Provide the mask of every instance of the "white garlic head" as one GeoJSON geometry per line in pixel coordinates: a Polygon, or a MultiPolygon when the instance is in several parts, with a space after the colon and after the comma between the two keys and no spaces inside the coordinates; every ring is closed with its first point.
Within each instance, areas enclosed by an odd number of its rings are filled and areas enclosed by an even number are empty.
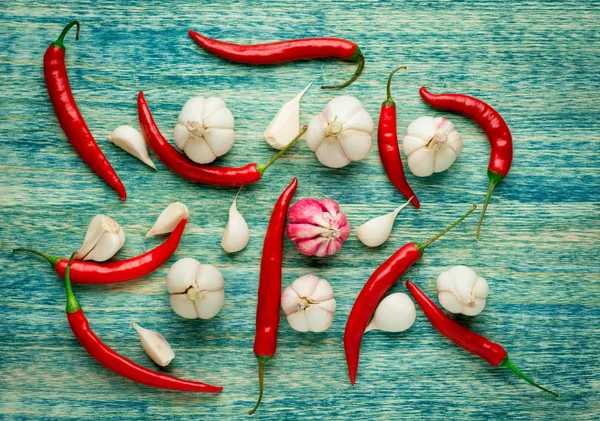
{"type": "Polygon", "coordinates": [[[441,305],[447,310],[452,313],[474,316],[480,313],[484,309],[489,291],[488,283],[485,279],[477,275],[475,271],[467,266],[459,265],[451,268],[451,269],[440,274],[437,280],[438,298],[441,305]]]}
{"type": "Polygon", "coordinates": [[[409,169],[415,176],[424,177],[447,170],[454,162],[462,150],[463,144],[461,135],[455,129],[453,125],[448,119],[441,117],[436,118],[425,116],[415,120],[408,126],[406,135],[402,141],[402,149],[407,158],[409,169]]]}
{"type": "Polygon", "coordinates": [[[200,164],[206,164],[212,162],[218,157],[223,155],[230,150],[234,142],[234,117],[223,100],[215,97],[206,98],[199,96],[188,100],[179,115],[177,124],[174,133],[174,140],[177,146],[193,161],[200,164]]]}
{"type": "Polygon", "coordinates": [[[395,293],[387,296],[380,302],[369,324],[365,330],[368,331],[376,329],[388,332],[399,332],[407,330],[414,324],[416,317],[416,310],[413,302],[407,294],[401,293],[395,293]]]}
{"type": "Polygon", "coordinates": [[[167,276],[167,288],[170,295],[171,307],[179,316],[190,319],[198,318],[209,319],[215,316],[222,309],[224,302],[224,280],[219,270],[212,265],[199,263],[196,259],[184,258],[176,262],[170,269],[167,276]]]}
{"type": "Polygon", "coordinates": [[[284,312],[290,325],[294,330],[302,332],[322,332],[326,330],[331,326],[336,306],[333,290],[329,282],[314,275],[310,274],[301,277],[297,279],[283,291],[281,299],[281,305],[284,312]]]}
{"type": "Polygon", "coordinates": [[[345,95],[333,99],[325,107],[323,111],[313,118],[308,127],[306,134],[306,142],[310,149],[315,152],[318,159],[323,165],[333,168],[341,168],[353,161],[359,161],[368,155],[372,146],[372,136],[374,129],[374,122],[359,100],[352,96],[345,95]]]}

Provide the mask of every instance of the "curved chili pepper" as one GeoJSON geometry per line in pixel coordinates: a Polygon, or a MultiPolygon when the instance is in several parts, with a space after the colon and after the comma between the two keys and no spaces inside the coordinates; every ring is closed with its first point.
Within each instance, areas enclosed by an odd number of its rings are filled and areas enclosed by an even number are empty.
{"type": "Polygon", "coordinates": [[[495,186],[508,174],[511,166],[513,154],[512,135],[505,121],[499,113],[489,105],[476,98],[461,94],[432,94],[422,86],[419,91],[422,98],[430,105],[434,107],[458,112],[474,120],[483,130],[488,138],[491,148],[491,153],[488,167],[489,187],[478,223],[475,237],[478,239],[486,210],[495,186]]]}
{"type": "Polygon", "coordinates": [[[243,45],[216,40],[207,37],[190,29],[188,33],[191,38],[205,50],[224,59],[239,63],[258,65],[277,64],[292,61],[325,58],[337,58],[351,62],[358,62],[358,66],[352,78],[343,84],[334,86],[321,86],[322,89],[339,89],[348,86],[359,77],[364,67],[365,59],[358,45],[350,41],[336,38],[308,38],[261,44],[243,45]]]}
{"type": "Polygon", "coordinates": [[[359,357],[362,338],[370,320],[378,304],[385,294],[410,267],[420,259],[428,246],[457,225],[476,209],[475,203],[469,211],[441,232],[423,243],[412,242],[405,245],[397,251],[379,267],[373,273],[360,292],[351,310],[346,326],[344,336],[344,344],[348,368],[351,384],[354,386],[358,369],[359,357]]]}
{"type": "Polygon", "coordinates": [[[119,354],[102,342],[90,328],[89,324],[72,290],[70,279],[70,266],[75,254],[74,252],[65,270],[65,287],[67,299],[66,311],[69,324],[75,336],[88,353],[103,366],[114,372],[135,382],[157,388],[191,392],[205,392],[214,393],[222,391],[222,387],[198,382],[185,380],[151,370],[139,365],[119,354]]]}
{"type": "Polygon", "coordinates": [[[497,367],[499,366],[508,368],[529,383],[546,392],[558,397],[558,394],[539,385],[526,376],[510,361],[507,351],[500,345],[464,327],[446,315],[424,292],[411,282],[407,280],[407,287],[419,305],[434,328],[443,335],[462,348],[475,355],[479,356],[493,366],[497,367]]]}
{"type": "MultiPolygon", "coordinates": [[[[70,269],[71,277],[71,282],[83,284],[108,284],[124,282],[142,277],[154,271],[168,260],[178,247],[187,219],[182,219],[165,242],[153,249],[141,255],[126,260],[102,263],[78,261],[73,262],[70,269]]],[[[12,251],[27,251],[38,255],[47,259],[60,277],[64,278],[68,260],[29,249],[23,248],[17,248],[12,251]]]]}
{"type": "Polygon", "coordinates": [[[390,73],[387,84],[387,99],[382,103],[378,128],[378,147],[381,160],[384,168],[388,177],[401,194],[411,201],[415,208],[419,209],[420,204],[415,194],[409,185],[405,177],[398,144],[397,132],[396,105],[391,96],[391,90],[390,88],[392,77],[398,70],[407,68],[404,66],[397,68],[390,73]]]}
{"type": "Polygon", "coordinates": [[[65,64],[65,54],[64,39],[67,33],[73,26],[77,25],[76,40],[79,39],[80,24],[76,20],[69,23],[63,30],[58,39],[49,46],[44,56],[44,76],[49,95],[56,115],[61,126],[69,141],[79,155],[88,166],[110,186],[118,193],[122,201],[126,201],[126,191],[121,181],[113,168],[97,144],[77,106],[71,91],[65,64]]]}
{"type": "Polygon", "coordinates": [[[197,164],[178,152],[163,136],[156,125],[144,97],[143,92],[139,92],[138,99],[138,115],[143,134],[149,146],[156,156],[172,171],[182,177],[194,182],[218,186],[238,187],[254,183],[260,180],[265,170],[297,142],[296,141],[306,132],[307,126],[303,127],[296,137],[284,148],[275,155],[265,164],[259,164],[251,163],[239,168],[225,167],[219,167],[197,164]]]}
{"type": "Polygon", "coordinates": [[[282,193],[274,206],[265,237],[261,260],[256,319],[256,329],[254,345],[254,351],[259,363],[259,395],[256,405],[248,414],[252,415],[258,408],[262,400],[264,385],[264,364],[275,355],[280,314],[279,310],[281,293],[282,273],[282,263],[284,232],[289,205],[299,183],[295,177],[282,193]]]}

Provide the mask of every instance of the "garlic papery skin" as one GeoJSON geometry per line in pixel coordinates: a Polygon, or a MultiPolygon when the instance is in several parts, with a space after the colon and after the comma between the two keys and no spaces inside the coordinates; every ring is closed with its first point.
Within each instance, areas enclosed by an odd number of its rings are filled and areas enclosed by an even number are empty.
{"type": "Polygon", "coordinates": [[[303,96],[313,83],[314,79],[303,91],[298,94],[291,100],[282,106],[268,126],[264,133],[264,138],[269,145],[274,148],[280,150],[287,146],[297,135],[300,130],[300,102],[303,96]]]}
{"type": "Polygon", "coordinates": [[[125,241],[125,235],[119,224],[113,219],[104,215],[96,215],[89,224],[83,243],[77,252],[74,258],[85,261],[90,261],[103,262],[114,256],[122,247],[125,241]]]}
{"type": "Polygon", "coordinates": [[[399,332],[407,330],[414,324],[416,317],[416,310],[413,302],[407,294],[401,293],[395,293],[389,295],[382,300],[376,309],[373,317],[366,329],[365,332],[372,330],[380,330],[388,332],[399,332]]]}
{"type": "Polygon", "coordinates": [[[381,245],[388,239],[391,234],[397,214],[409,204],[412,199],[412,197],[405,203],[397,208],[392,212],[372,219],[359,226],[356,230],[356,235],[362,243],[369,247],[376,247],[381,245]]]}
{"type": "Polygon", "coordinates": [[[234,117],[223,100],[215,97],[206,98],[199,96],[187,101],[179,115],[177,124],[174,131],[174,140],[177,146],[193,161],[200,164],[206,164],[212,162],[218,157],[223,155],[230,150],[234,142],[234,117]]]}
{"type": "Polygon", "coordinates": [[[112,133],[107,136],[108,140],[140,160],[152,168],[157,169],[149,156],[145,140],[142,134],[133,127],[124,125],[116,128],[112,133]]]}
{"type": "Polygon", "coordinates": [[[248,243],[250,235],[249,228],[247,223],[241,214],[237,209],[237,199],[239,191],[229,209],[229,218],[222,238],[221,245],[224,250],[228,253],[234,253],[243,250],[248,243]]]}
{"type": "Polygon", "coordinates": [[[310,274],[301,277],[297,279],[283,291],[281,299],[281,305],[284,312],[290,325],[294,330],[302,332],[322,332],[328,329],[332,325],[336,305],[333,290],[329,282],[314,275],[310,274]]]}
{"type": "Polygon", "coordinates": [[[302,199],[291,207],[288,214],[288,223],[286,230],[288,237],[293,241],[300,252],[305,255],[321,257],[337,253],[341,249],[343,242],[350,236],[350,226],[345,214],[341,212],[338,203],[330,199],[302,199]]]}
{"type": "Polygon", "coordinates": [[[461,135],[455,129],[452,123],[445,118],[441,117],[436,118],[424,116],[415,120],[408,126],[406,135],[402,141],[402,148],[404,153],[407,158],[410,171],[415,175],[420,177],[424,177],[447,170],[454,162],[462,150],[463,144],[461,135]]]}
{"type": "Polygon", "coordinates": [[[173,359],[175,355],[169,344],[162,335],[154,331],[144,328],[132,321],[132,326],[135,328],[139,335],[142,347],[148,356],[158,365],[165,368],[173,359]]]}
{"type": "Polygon", "coordinates": [[[487,281],[481,277],[472,269],[466,266],[459,265],[453,267],[449,270],[441,273],[438,277],[437,281],[438,297],[440,304],[448,311],[455,314],[463,314],[469,316],[474,316],[482,312],[486,304],[486,300],[489,293],[489,287],[487,281]]]}
{"type": "Polygon", "coordinates": [[[310,149],[315,152],[318,159],[325,166],[333,168],[341,168],[353,161],[359,161],[368,155],[372,146],[372,136],[374,129],[373,120],[359,100],[352,96],[346,95],[332,99],[325,107],[323,111],[313,118],[308,127],[306,134],[306,142],[310,149]]]}
{"type": "Polygon", "coordinates": [[[186,205],[180,202],[175,202],[171,204],[160,214],[155,223],[145,237],[148,238],[152,236],[169,233],[173,231],[182,219],[189,219],[189,211],[186,205]]]}
{"type": "Polygon", "coordinates": [[[197,318],[210,319],[219,313],[224,303],[224,280],[219,270],[212,265],[199,263],[196,259],[184,258],[176,262],[170,269],[167,276],[167,288],[170,295],[170,304],[175,313],[184,318],[193,319],[197,318]]]}

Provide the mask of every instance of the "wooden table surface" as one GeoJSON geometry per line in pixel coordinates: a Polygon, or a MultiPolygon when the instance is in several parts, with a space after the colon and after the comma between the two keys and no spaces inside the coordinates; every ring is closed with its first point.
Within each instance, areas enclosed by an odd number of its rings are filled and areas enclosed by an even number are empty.
{"type": "MultiPolygon", "coordinates": [[[[322,334],[298,334],[282,319],[277,356],[267,365],[265,399],[255,419],[599,419],[600,366],[599,183],[600,2],[335,2],[331,1],[225,2],[3,1],[0,13],[0,251],[0,419],[73,419],[245,419],[257,396],[257,365],[252,350],[259,257],[272,204],[294,175],[300,179],[295,199],[330,197],[340,202],[353,227],[404,202],[386,178],[375,145],[368,158],[338,171],[322,167],[303,141],[257,183],[243,190],[237,204],[252,229],[250,243],[243,252],[229,256],[219,246],[234,190],[196,185],[177,177],[159,162],[156,173],[106,140],[106,135],[120,124],[137,125],[136,94],[143,89],[159,126],[169,139],[182,104],[196,94],[223,97],[236,118],[236,143],[218,165],[264,162],[273,154],[261,134],[278,108],[317,76],[317,84],[342,82],[355,70],[353,65],[335,61],[310,61],[260,68],[231,64],[201,51],[186,35],[190,27],[217,38],[243,43],[320,36],[344,37],[359,43],[368,61],[361,79],[341,92],[310,89],[302,104],[302,122],[308,122],[332,98],[343,93],[357,96],[376,120],[390,69],[406,64],[409,71],[396,75],[392,92],[397,103],[400,137],[409,122],[422,115],[448,116],[464,138],[464,150],[449,171],[427,178],[407,177],[423,204],[420,212],[408,207],[400,214],[389,242],[376,249],[367,249],[352,235],[338,255],[324,259],[303,258],[286,238],[284,257],[284,287],[303,274],[314,273],[332,282],[338,305],[333,326],[322,334]],[[364,339],[357,385],[349,385],[342,343],[345,322],[354,299],[373,270],[406,241],[423,241],[485,196],[489,145],[482,131],[468,118],[431,109],[417,95],[422,84],[434,91],[466,92],[490,103],[502,113],[513,132],[515,157],[513,168],[492,199],[480,242],[474,242],[475,215],[431,248],[407,276],[434,297],[437,274],[456,264],[470,265],[489,281],[491,294],[485,311],[475,318],[459,317],[460,322],[506,346],[514,363],[539,382],[562,393],[558,400],[532,387],[508,371],[494,367],[454,346],[434,331],[420,310],[414,327],[401,334],[370,332],[364,339]],[[64,313],[64,287],[49,265],[34,256],[9,254],[15,246],[29,246],[66,257],[81,244],[89,220],[98,213],[110,215],[124,227],[128,241],[115,258],[134,256],[162,242],[162,238],[143,239],[161,209],[174,200],[186,203],[192,215],[180,246],[167,265],[140,280],[112,286],[75,286],[75,291],[94,329],[109,346],[144,366],[156,368],[144,353],[130,321],[161,332],[172,344],[177,357],[164,372],[225,386],[220,395],[194,395],[156,390],[132,383],[104,369],[87,355],[70,332],[64,313]],[[126,185],[129,197],[124,204],[77,156],[57,123],[43,82],[42,58],[47,45],[76,17],[82,24],[80,41],[71,32],[66,39],[68,73],[76,100],[98,143],[126,185]],[[216,265],[225,277],[226,303],[220,314],[210,321],[181,319],[171,311],[164,280],[171,264],[185,256],[216,265]]],[[[406,291],[400,281],[392,291],[406,291]]]]}

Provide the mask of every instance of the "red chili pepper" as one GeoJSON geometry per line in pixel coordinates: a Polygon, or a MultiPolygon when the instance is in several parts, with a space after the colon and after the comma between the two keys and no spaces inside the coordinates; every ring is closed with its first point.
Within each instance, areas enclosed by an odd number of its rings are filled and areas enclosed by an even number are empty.
{"type": "Polygon", "coordinates": [[[321,86],[322,89],[337,89],[346,87],[356,80],[360,75],[364,67],[365,59],[358,45],[350,41],[336,38],[309,38],[261,44],[242,45],[211,39],[192,30],[188,30],[189,36],[205,50],[224,59],[239,63],[258,65],[277,64],[292,61],[325,58],[337,58],[351,62],[358,62],[358,66],[352,78],[343,84],[334,86],[321,86]]]}
{"type": "Polygon", "coordinates": [[[123,184],[96,142],[77,106],[71,91],[65,64],[65,54],[64,39],[67,33],[73,26],[77,26],[76,40],[79,39],[80,25],[78,21],[71,21],[63,30],[57,40],[48,47],[44,56],[44,75],[47,88],[54,110],[59,122],[69,141],[86,164],[118,193],[122,200],[126,201],[126,192],[123,184]]]}
{"type": "Polygon", "coordinates": [[[358,369],[359,356],[362,338],[370,320],[378,304],[382,299],[384,295],[410,267],[420,259],[428,246],[457,225],[476,209],[476,204],[469,211],[441,232],[423,243],[408,243],[397,251],[377,269],[373,273],[359,294],[352,308],[345,328],[344,343],[347,362],[351,384],[354,386],[358,369]]]}
{"type": "MultiPolygon", "coordinates": [[[[142,277],[154,271],[168,260],[177,248],[186,225],[187,219],[182,219],[165,242],[153,249],[139,256],[124,260],[104,263],[74,261],[70,267],[71,282],[83,284],[108,284],[124,282],[142,277]]],[[[34,253],[48,260],[60,277],[64,278],[68,259],[53,256],[30,249],[18,248],[12,251],[25,251],[34,253]]]]}
{"type": "Polygon", "coordinates": [[[261,260],[256,319],[256,331],[254,345],[254,351],[259,363],[259,397],[255,407],[249,412],[250,416],[257,410],[261,402],[263,394],[264,372],[265,363],[275,355],[280,314],[280,305],[282,276],[282,262],[284,233],[288,209],[292,198],[296,190],[298,182],[295,177],[287,188],[283,191],[276,203],[273,210],[265,237],[261,260]]]}
{"type": "Polygon", "coordinates": [[[434,107],[458,112],[474,120],[485,132],[491,146],[491,153],[488,167],[489,187],[478,223],[475,237],[478,239],[486,210],[495,186],[507,175],[511,166],[513,154],[512,136],[506,122],[498,112],[485,102],[473,97],[461,94],[432,94],[422,86],[419,91],[422,98],[430,105],[434,107]]]}
{"type": "Polygon", "coordinates": [[[480,357],[493,366],[506,367],[531,384],[544,391],[558,397],[558,394],[539,385],[526,376],[510,361],[507,351],[500,345],[464,327],[446,315],[424,292],[411,282],[407,280],[407,287],[419,305],[434,328],[457,345],[471,353],[480,357]]]}
{"type": "Polygon", "coordinates": [[[297,142],[306,130],[308,126],[304,126],[295,138],[265,164],[259,164],[251,163],[239,168],[219,167],[197,164],[178,152],[173,146],[169,144],[160,132],[155,123],[142,91],[138,96],[138,115],[143,134],[149,146],[156,156],[172,171],[182,177],[194,182],[218,186],[238,187],[254,183],[260,180],[265,170],[297,142]]]}
{"type": "Polygon", "coordinates": [[[387,84],[387,98],[383,103],[381,107],[379,124],[378,129],[378,147],[381,160],[384,168],[388,177],[401,194],[410,199],[412,204],[419,210],[420,204],[415,194],[407,182],[405,177],[398,144],[397,133],[396,105],[391,96],[391,90],[390,88],[392,77],[397,71],[407,67],[403,66],[397,68],[390,73],[387,84]]]}
{"type": "Polygon", "coordinates": [[[213,393],[222,391],[222,387],[198,382],[185,380],[151,370],[137,364],[116,352],[101,341],[91,329],[81,307],[73,293],[70,281],[70,265],[75,254],[74,252],[65,271],[65,285],[67,300],[66,313],[71,328],[75,336],[90,355],[103,366],[114,372],[135,382],[157,388],[191,392],[208,392],[213,393]]]}

